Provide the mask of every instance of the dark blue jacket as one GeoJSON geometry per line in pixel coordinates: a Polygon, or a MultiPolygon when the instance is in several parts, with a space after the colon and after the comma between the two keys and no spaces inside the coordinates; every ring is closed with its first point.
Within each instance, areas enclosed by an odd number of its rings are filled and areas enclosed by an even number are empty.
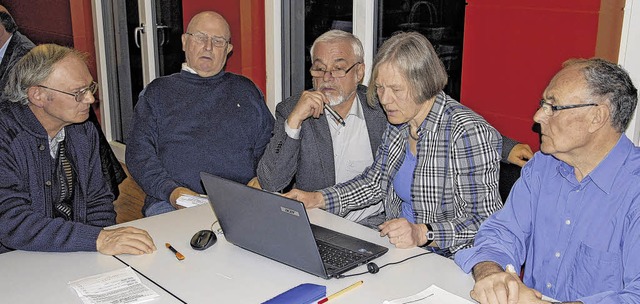
{"type": "Polygon", "coordinates": [[[52,218],[53,199],[51,186],[54,175],[55,160],[50,156],[47,133],[28,106],[6,101],[0,103],[0,253],[16,249],[35,251],[96,251],[96,239],[103,227],[115,224],[114,198],[102,174],[98,148],[98,135],[95,127],[89,122],[67,126],[65,141],[67,150],[77,177],[77,183],[73,203],[73,221],[65,221],[60,218],[52,218]]]}

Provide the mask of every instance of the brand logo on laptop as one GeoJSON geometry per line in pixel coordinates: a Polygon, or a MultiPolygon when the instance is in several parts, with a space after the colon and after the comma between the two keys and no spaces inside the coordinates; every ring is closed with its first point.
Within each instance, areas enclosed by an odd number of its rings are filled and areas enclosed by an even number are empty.
{"type": "Polygon", "coordinates": [[[283,212],[289,214],[300,217],[299,212],[298,212],[294,210],[287,208],[280,206],[282,207],[280,207],[283,212]]]}

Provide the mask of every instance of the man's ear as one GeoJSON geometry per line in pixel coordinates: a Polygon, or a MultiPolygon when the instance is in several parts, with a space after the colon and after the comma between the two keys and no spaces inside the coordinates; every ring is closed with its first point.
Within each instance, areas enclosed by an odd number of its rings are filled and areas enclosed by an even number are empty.
{"type": "Polygon", "coordinates": [[[28,88],[26,92],[27,94],[28,100],[35,106],[39,108],[43,108],[46,100],[47,100],[47,94],[45,94],[43,89],[35,86],[33,86],[28,88]]]}
{"type": "Polygon", "coordinates": [[[592,108],[591,120],[589,126],[588,131],[592,133],[598,130],[607,125],[611,125],[610,116],[611,116],[610,103],[608,99],[606,101],[597,106],[592,108]]]}
{"type": "Polygon", "coordinates": [[[226,55],[227,56],[230,54],[233,49],[233,45],[229,42],[227,46],[226,55]]]}
{"type": "Polygon", "coordinates": [[[358,78],[357,79],[359,84],[362,84],[363,78],[364,80],[365,70],[365,65],[363,62],[356,67],[356,74],[358,78]]]}

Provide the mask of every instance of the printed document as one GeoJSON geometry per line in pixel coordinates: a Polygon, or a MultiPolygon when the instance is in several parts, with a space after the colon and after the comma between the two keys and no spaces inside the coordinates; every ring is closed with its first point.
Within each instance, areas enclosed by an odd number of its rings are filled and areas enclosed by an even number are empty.
{"type": "Polygon", "coordinates": [[[141,303],[149,301],[159,297],[159,295],[141,282],[139,278],[129,266],[121,269],[101,274],[88,277],[74,281],[68,283],[77,293],[81,300],[86,304],[128,304],[141,303]]]}
{"type": "Polygon", "coordinates": [[[185,194],[182,194],[176,201],[177,204],[188,208],[204,204],[208,204],[209,202],[208,198],[205,196],[197,196],[185,194]]]}
{"type": "Polygon", "coordinates": [[[408,297],[403,298],[390,301],[384,301],[383,304],[405,304],[409,303],[414,304],[440,304],[444,303],[451,304],[474,304],[471,302],[447,291],[442,289],[435,285],[431,285],[431,286],[419,293],[408,297]]]}

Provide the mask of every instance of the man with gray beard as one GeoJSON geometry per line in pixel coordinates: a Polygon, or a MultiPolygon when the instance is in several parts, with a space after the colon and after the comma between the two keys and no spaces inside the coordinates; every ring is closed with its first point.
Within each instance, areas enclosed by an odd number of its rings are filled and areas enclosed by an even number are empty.
{"type": "MultiPolygon", "coordinates": [[[[313,89],[301,92],[278,104],[276,111],[276,121],[271,139],[257,168],[257,175],[260,186],[268,191],[280,191],[295,183],[295,188],[307,191],[313,191],[349,180],[359,174],[367,167],[373,163],[373,158],[386,126],[386,116],[378,103],[373,107],[367,104],[366,95],[367,87],[360,84],[365,74],[364,53],[360,40],[352,34],[338,30],[330,30],[317,38],[311,49],[312,66],[309,72],[313,78],[313,89]]],[[[375,226],[383,222],[384,217],[376,217],[383,211],[380,203],[367,208],[351,211],[345,218],[371,226],[375,226]]]]}

